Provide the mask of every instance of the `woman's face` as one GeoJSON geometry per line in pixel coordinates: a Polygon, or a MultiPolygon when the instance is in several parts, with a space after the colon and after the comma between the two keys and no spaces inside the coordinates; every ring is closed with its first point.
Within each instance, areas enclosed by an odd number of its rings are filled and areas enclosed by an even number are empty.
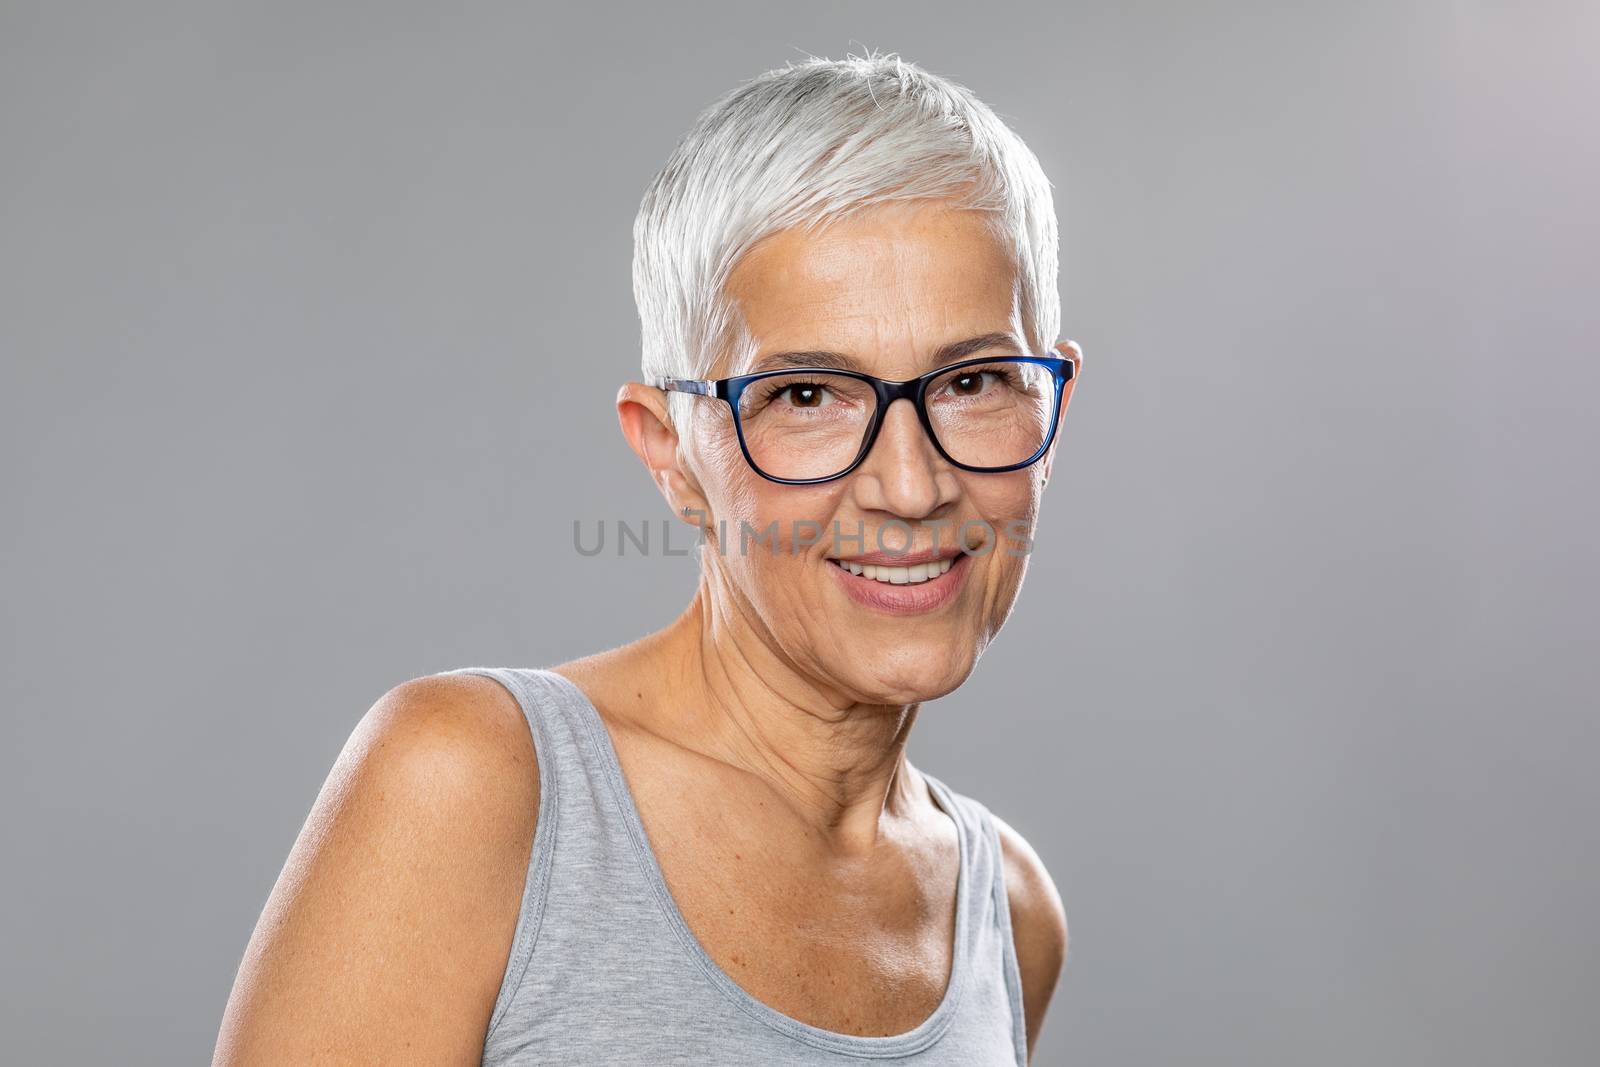
{"type": "MultiPolygon", "coordinates": [[[[835,700],[902,704],[944,695],[962,683],[1011,610],[1020,587],[1049,459],[1009,473],[972,473],[954,467],[938,454],[908,401],[891,404],[870,455],[847,477],[817,485],[784,485],[763,479],[744,461],[726,404],[698,401],[682,442],[686,472],[698,485],[715,541],[703,556],[719,620],[745,628],[772,653],[811,677],[835,700]],[[922,569],[855,574],[863,558],[889,551],[885,566],[925,559],[936,540],[940,559],[922,569]]],[[[717,370],[718,376],[768,369],[763,359],[773,353],[821,351],[845,354],[864,372],[894,381],[914,378],[956,360],[939,354],[945,346],[990,334],[1009,339],[958,358],[1052,353],[1029,351],[1017,301],[1017,275],[1010,257],[979,215],[928,201],[874,208],[811,234],[785,230],[759,243],[737,265],[728,286],[756,345],[750,365],[717,370]]],[[[1077,354],[1068,341],[1059,353],[1077,354]]]]}

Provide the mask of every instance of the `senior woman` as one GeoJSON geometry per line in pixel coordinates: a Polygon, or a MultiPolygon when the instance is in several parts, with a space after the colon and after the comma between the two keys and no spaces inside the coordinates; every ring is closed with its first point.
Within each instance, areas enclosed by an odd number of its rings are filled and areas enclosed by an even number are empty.
{"type": "Polygon", "coordinates": [[[689,608],[667,627],[623,647],[548,668],[464,668],[407,681],[368,710],[334,766],[255,929],[223,1020],[217,1064],[659,1064],[1026,1063],[1065,959],[1063,904],[1034,851],[979,803],[909,764],[904,746],[921,704],[958,688],[1012,609],[1081,352],[1057,336],[1056,229],[1048,180],[1023,142],[968,91],[889,54],[790,65],[738,86],[703,113],[649,188],[635,226],[635,293],[643,324],[644,382],[623,385],[616,402],[623,433],[676,515],[700,531],[702,577],[689,608]]]}

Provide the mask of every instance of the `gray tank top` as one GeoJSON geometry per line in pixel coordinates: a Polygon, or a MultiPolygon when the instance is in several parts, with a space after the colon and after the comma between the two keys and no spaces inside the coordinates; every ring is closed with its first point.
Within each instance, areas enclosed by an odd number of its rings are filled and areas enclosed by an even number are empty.
{"type": "Polygon", "coordinates": [[[876,1062],[978,1066],[1027,1064],[1022,998],[995,826],[986,808],[925,774],[936,801],[957,825],[960,852],[953,966],[943,999],[933,1013],[915,1029],[892,1036],[864,1037],[826,1030],[789,1017],[744,992],[704,951],[670,895],[604,723],[581,689],[559,674],[543,669],[469,667],[441,673],[483,675],[496,680],[518,700],[529,722],[541,780],[541,802],[512,949],[488,1028],[482,1058],[485,1067],[607,1065],[783,1066],[876,1062]]]}

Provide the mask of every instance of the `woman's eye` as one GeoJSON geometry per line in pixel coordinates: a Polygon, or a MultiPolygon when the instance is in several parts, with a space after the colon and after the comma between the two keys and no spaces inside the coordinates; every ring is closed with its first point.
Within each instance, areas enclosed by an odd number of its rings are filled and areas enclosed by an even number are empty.
{"type": "Polygon", "coordinates": [[[1015,393],[1031,393],[1030,385],[1022,379],[1018,371],[1010,367],[992,366],[985,368],[977,368],[952,374],[940,385],[939,393],[949,399],[983,398],[987,401],[999,401],[1015,393]]]}
{"type": "Polygon", "coordinates": [[[983,390],[985,385],[985,379],[994,377],[989,372],[976,371],[958,375],[951,380],[949,388],[952,394],[958,396],[972,396],[980,394],[983,390]]]}
{"type": "Polygon", "coordinates": [[[790,405],[799,408],[813,408],[822,406],[826,401],[827,389],[819,384],[791,384],[786,386],[780,391],[780,395],[786,396],[790,405]]]}

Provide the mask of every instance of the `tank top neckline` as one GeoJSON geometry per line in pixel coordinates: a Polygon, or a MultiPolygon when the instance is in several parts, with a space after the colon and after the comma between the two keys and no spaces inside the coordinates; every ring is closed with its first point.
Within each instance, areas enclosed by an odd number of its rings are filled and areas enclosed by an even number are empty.
{"type": "Polygon", "coordinates": [[[852,1035],[808,1024],[764,1003],[742,988],[712,959],[688,924],[667,886],[658,858],[651,846],[634,795],[623,771],[610,732],[596,706],[576,683],[551,669],[534,669],[572,696],[584,737],[604,772],[642,873],[671,929],[710,983],[742,1011],[778,1032],[815,1047],[865,1058],[898,1057],[924,1050],[940,1039],[954,1021],[970,967],[972,873],[971,840],[953,795],[940,780],[919,770],[926,781],[936,804],[955,824],[959,858],[950,971],[942,998],[931,1014],[914,1028],[888,1036],[852,1035]]]}

